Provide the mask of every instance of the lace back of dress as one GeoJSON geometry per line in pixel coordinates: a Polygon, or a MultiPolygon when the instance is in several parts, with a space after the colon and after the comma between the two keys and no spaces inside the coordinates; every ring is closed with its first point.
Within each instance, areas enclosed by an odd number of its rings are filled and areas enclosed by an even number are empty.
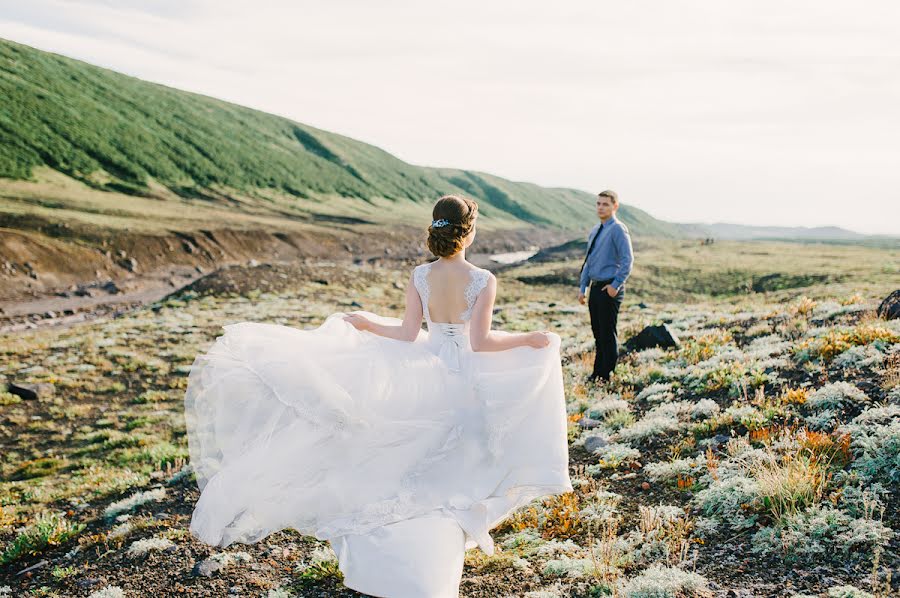
{"type": "Polygon", "coordinates": [[[432,318],[432,310],[438,316],[438,323],[452,323],[465,324],[470,320],[473,307],[481,290],[485,287],[490,273],[483,269],[474,269],[467,272],[467,278],[461,278],[457,280],[442,280],[436,286],[436,292],[432,293],[432,287],[429,277],[433,262],[416,267],[413,279],[422,301],[424,315],[429,325],[434,322],[432,318]],[[448,314],[459,314],[455,317],[448,317],[448,314]]]}

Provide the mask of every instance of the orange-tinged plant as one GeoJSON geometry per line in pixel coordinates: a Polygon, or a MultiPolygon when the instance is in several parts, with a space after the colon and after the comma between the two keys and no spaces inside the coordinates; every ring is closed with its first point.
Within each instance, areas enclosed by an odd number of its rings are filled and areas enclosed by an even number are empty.
{"type": "Polygon", "coordinates": [[[718,475],[719,457],[714,452],[711,447],[707,447],[705,455],[706,456],[705,463],[706,468],[713,480],[718,480],[718,475]]]}
{"type": "Polygon", "coordinates": [[[501,531],[508,529],[518,532],[527,529],[536,529],[540,526],[538,510],[534,507],[530,507],[516,512],[500,527],[501,531]]]}
{"type": "Polygon", "coordinates": [[[840,304],[843,306],[851,305],[853,304],[862,302],[863,298],[859,293],[855,293],[855,294],[840,301],[840,304]]]}
{"type": "Polygon", "coordinates": [[[715,354],[715,348],[733,340],[731,333],[727,331],[715,331],[690,339],[686,340],[681,350],[682,354],[689,363],[695,364],[710,358],[715,354]]]}
{"type": "Polygon", "coordinates": [[[773,428],[769,427],[763,427],[756,429],[751,429],[749,432],[749,439],[753,442],[757,442],[765,444],[772,438],[773,432],[773,428]]]}
{"type": "Polygon", "coordinates": [[[840,330],[832,329],[817,337],[809,339],[797,344],[794,350],[796,354],[806,350],[811,354],[829,362],[835,357],[854,346],[867,345],[876,341],[880,341],[890,344],[900,342],[900,336],[880,323],[867,322],[861,324],[850,330],[840,330]]]}
{"type": "Polygon", "coordinates": [[[791,308],[793,312],[799,315],[806,316],[812,313],[817,304],[815,301],[803,295],[791,308]]]}
{"type": "Polygon", "coordinates": [[[552,496],[544,501],[544,505],[547,512],[547,516],[543,526],[542,535],[545,539],[560,538],[570,538],[579,534],[583,531],[583,523],[580,517],[580,500],[577,494],[573,492],[552,496]]]}
{"type": "Polygon", "coordinates": [[[695,482],[695,480],[692,476],[679,474],[676,480],[678,488],[683,490],[692,488],[695,482]]]}
{"type": "Polygon", "coordinates": [[[841,434],[836,432],[827,433],[809,430],[803,430],[798,438],[799,443],[802,448],[808,450],[814,458],[826,465],[833,465],[841,469],[852,461],[850,449],[850,435],[846,433],[841,434]]]}
{"type": "Polygon", "coordinates": [[[792,404],[797,405],[801,405],[805,403],[809,395],[808,389],[802,388],[797,388],[795,389],[788,389],[783,392],[780,398],[781,402],[786,405],[792,404]]]}

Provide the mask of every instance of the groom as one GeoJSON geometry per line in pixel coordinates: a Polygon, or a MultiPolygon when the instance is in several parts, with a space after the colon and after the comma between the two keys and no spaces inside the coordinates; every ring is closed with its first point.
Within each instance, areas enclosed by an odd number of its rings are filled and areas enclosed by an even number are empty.
{"type": "Polygon", "coordinates": [[[615,215],[619,205],[617,194],[609,189],[598,194],[596,208],[600,223],[593,227],[588,236],[588,249],[582,266],[580,278],[579,303],[586,304],[585,293],[590,286],[587,300],[596,350],[593,371],[587,380],[594,381],[600,379],[608,381],[615,367],[618,355],[618,344],[616,332],[617,320],[624,293],[624,284],[631,272],[633,263],[633,254],[629,230],[615,215]]]}

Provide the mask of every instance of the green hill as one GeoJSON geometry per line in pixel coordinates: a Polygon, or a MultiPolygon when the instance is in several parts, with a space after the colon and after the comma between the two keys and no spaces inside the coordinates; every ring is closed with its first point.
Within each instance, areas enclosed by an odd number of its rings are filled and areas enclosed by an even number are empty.
{"type": "MultiPolygon", "coordinates": [[[[0,214],[24,210],[22,203],[68,209],[71,217],[86,209],[84,201],[70,205],[67,193],[56,190],[53,202],[16,181],[40,182],[55,171],[76,182],[90,196],[94,216],[119,214],[119,224],[142,213],[129,198],[147,198],[179,206],[196,205],[310,222],[373,223],[397,221],[427,210],[435,198],[444,193],[462,193],[479,200],[485,224],[492,228],[522,228],[534,225],[581,231],[592,217],[594,195],[585,192],[510,181],[484,173],[409,165],[377,147],[286,119],[212,98],[152,83],[9,41],[0,40],[0,199],[0,214]]],[[[619,213],[637,235],[678,236],[680,229],[627,205],[619,213]]]]}

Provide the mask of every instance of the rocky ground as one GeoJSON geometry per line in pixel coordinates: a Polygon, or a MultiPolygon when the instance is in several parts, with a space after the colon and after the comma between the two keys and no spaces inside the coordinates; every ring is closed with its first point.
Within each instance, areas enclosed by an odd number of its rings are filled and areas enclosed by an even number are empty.
{"type": "MultiPolygon", "coordinates": [[[[887,596],[898,591],[900,442],[900,323],[877,318],[873,309],[890,288],[887,283],[845,283],[677,302],[644,293],[627,296],[620,327],[623,341],[650,324],[665,324],[679,340],[679,346],[632,351],[621,360],[614,383],[602,387],[584,382],[592,356],[586,310],[576,302],[571,286],[534,279],[536,267],[570,278],[576,265],[564,260],[501,271],[495,326],[509,330],[550,329],[562,335],[574,493],[528,505],[492,532],[499,551],[490,558],[473,549],[467,556],[461,596],[887,596]]],[[[256,544],[217,549],[197,542],[187,530],[197,491],[189,466],[181,407],[190,363],[231,321],[256,320],[304,328],[316,326],[330,313],[357,309],[399,315],[409,264],[320,262],[303,264],[247,264],[220,269],[150,303],[61,326],[40,326],[0,333],[0,381],[25,389],[0,393],[0,593],[17,596],[349,596],[327,545],[286,529],[256,544]]]]}

